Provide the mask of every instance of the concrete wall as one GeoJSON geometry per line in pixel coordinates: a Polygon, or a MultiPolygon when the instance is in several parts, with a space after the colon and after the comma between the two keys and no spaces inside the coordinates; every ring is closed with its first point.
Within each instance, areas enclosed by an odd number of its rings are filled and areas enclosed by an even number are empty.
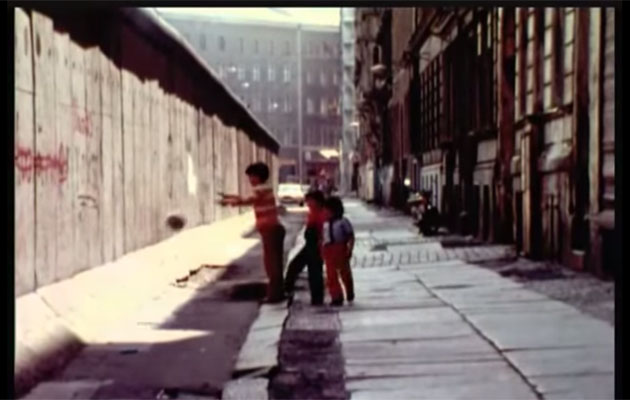
{"type": "Polygon", "coordinates": [[[184,214],[188,227],[214,222],[245,210],[220,208],[215,201],[219,192],[248,193],[244,169],[251,161],[265,161],[274,166],[273,179],[277,183],[277,143],[190,51],[154,21],[136,10],[81,11],[29,10],[17,8],[15,12],[15,276],[16,297],[46,285],[71,277],[79,272],[114,260],[129,252],[172,236],[164,220],[173,212],[184,214]]]}

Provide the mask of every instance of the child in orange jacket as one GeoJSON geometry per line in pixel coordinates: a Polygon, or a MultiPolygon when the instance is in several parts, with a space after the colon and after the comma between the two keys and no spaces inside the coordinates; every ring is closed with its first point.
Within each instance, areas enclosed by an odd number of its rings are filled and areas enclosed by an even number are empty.
{"type": "Polygon", "coordinates": [[[263,249],[263,262],[269,281],[265,302],[272,303],[277,303],[284,300],[283,279],[283,272],[284,240],[286,233],[284,226],[280,223],[276,201],[272,185],[268,182],[270,175],[269,167],[264,163],[258,162],[248,166],[245,173],[248,177],[253,189],[254,195],[245,199],[238,195],[229,195],[223,194],[220,204],[234,206],[253,206],[257,230],[261,234],[263,249]]]}

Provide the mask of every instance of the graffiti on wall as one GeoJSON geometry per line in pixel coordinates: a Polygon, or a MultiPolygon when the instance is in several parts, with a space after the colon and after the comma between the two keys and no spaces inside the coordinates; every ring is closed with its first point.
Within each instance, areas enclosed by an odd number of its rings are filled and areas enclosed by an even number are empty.
{"type": "Polygon", "coordinates": [[[18,183],[27,182],[31,182],[34,176],[42,177],[58,183],[62,183],[66,181],[68,176],[68,146],[60,144],[57,154],[44,154],[37,152],[26,146],[16,145],[14,162],[18,175],[18,183]]]}
{"type": "Polygon", "coordinates": [[[75,98],[72,101],[72,124],[74,132],[77,132],[82,135],[87,136],[91,136],[91,131],[92,123],[90,115],[84,112],[82,113],[79,108],[77,104],[75,98]]]}

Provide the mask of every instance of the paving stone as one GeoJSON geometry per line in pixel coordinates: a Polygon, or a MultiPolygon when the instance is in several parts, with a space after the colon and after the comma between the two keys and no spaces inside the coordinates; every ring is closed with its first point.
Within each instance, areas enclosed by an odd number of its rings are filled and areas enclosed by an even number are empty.
{"type": "Polygon", "coordinates": [[[610,374],[577,375],[562,375],[535,377],[531,379],[538,389],[543,395],[545,400],[565,400],[569,399],[574,400],[600,400],[615,399],[615,375],[610,374]]]}
{"type": "Polygon", "coordinates": [[[444,362],[468,362],[488,360],[501,360],[501,356],[485,341],[475,334],[447,338],[438,338],[427,340],[377,341],[351,342],[344,342],[343,351],[346,361],[348,374],[352,375],[350,366],[381,365],[391,366],[393,364],[413,364],[417,365],[444,362]]]}
{"type": "Polygon", "coordinates": [[[56,381],[46,382],[39,385],[33,390],[22,398],[26,400],[37,399],[48,399],[53,400],[60,399],[87,399],[93,396],[101,386],[112,383],[111,381],[87,380],[65,381],[56,381]]]}
{"type": "Polygon", "coordinates": [[[562,375],[582,375],[614,373],[614,362],[615,351],[613,347],[609,346],[587,346],[585,347],[529,350],[517,350],[504,352],[505,356],[520,370],[528,377],[532,377],[562,375]]]}
{"type": "Polygon", "coordinates": [[[304,312],[302,313],[297,313],[288,320],[285,329],[290,330],[305,330],[318,331],[322,330],[327,331],[340,329],[341,324],[336,314],[330,313],[304,312]]]}
{"type": "Polygon", "coordinates": [[[252,379],[240,379],[231,381],[227,383],[223,390],[222,396],[222,400],[268,400],[268,380],[261,378],[256,378],[252,379]]]}
{"type": "Polygon", "coordinates": [[[365,379],[351,380],[346,383],[346,387],[352,394],[352,399],[362,398],[401,399],[499,399],[536,399],[535,395],[528,385],[513,371],[505,367],[501,369],[471,368],[465,373],[457,374],[425,375],[404,377],[373,379],[365,379]],[[362,392],[375,392],[371,397],[369,393],[363,396],[362,392]],[[479,371],[486,373],[475,373],[479,371]]]}
{"type": "Polygon", "coordinates": [[[414,309],[400,309],[395,312],[387,310],[367,310],[363,311],[355,310],[350,313],[341,313],[340,316],[344,331],[348,331],[357,328],[371,329],[376,326],[384,326],[388,325],[393,326],[400,325],[404,323],[435,324],[446,322],[463,322],[460,316],[451,309],[447,307],[434,307],[420,310],[414,309]]]}
{"type": "Polygon", "coordinates": [[[431,324],[429,325],[421,323],[410,324],[406,323],[393,326],[378,326],[372,327],[368,330],[362,327],[361,328],[345,329],[341,332],[341,337],[342,343],[362,341],[385,340],[411,340],[416,339],[437,338],[454,337],[466,335],[474,331],[467,325],[460,322],[444,322],[439,324],[431,324]]]}
{"type": "Polygon", "coordinates": [[[614,332],[608,324],[583,315],[571,316],[557,314],[539,313],[538,315],[532,314],[498,314],[468,315],[469,320],[502,350],[513,349],[555,348],[562,347],[595,345],[614,346],[614,332]]]}
{"type": "Polygon", "coordinates": [[[466,283],[459,283],[453,284],[443,283],[443,289],[435,290],[441,299],[451,304],[457,308],[461,305],[477,305],[503,303],[532,302],[539,302],[548,300],[548,298],[540,294],[520,288],[513,288],[509,286],[462,287],[466,283]],[[449,285],[453,289],[447,289],[449,285]]]}
{"type": "Polygon", "coordinates": [[[571,314],[575,315],[580,314],[579,311],[572,307],[557,301],[547,300],[542,300],[538,301],[528,301],[501,303],[488,303],[480,304],[476,303],[468,304],[458,304],[456,308],[467,315],[506,313],[539,313],[543,312],[571,314]]]}

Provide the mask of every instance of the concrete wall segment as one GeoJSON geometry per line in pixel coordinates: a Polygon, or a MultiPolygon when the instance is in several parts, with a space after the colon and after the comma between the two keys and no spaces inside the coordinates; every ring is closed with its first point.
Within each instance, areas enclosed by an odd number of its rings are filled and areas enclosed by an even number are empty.
{"type": "MultiPolygon", "coordinates": [[[[143,263],[124,255],[173,235],[163,221],[171,212],[181,212],[189,221],[188,228],[236,214],[215,204],[217,191],[236,192],[244,178],[237,141],[243,142],[248,162],[266,157],[271,161],[276,182],[278,144],[203,65],[190,65],[178,40],[151,41],[145,31],[156,28],[156,22],[136,10],[132,20],[112,11],[98,15],[77,9],[70,11],[15,9],[16,24],[15,85],[16,268],[17,324],[19,340],[16,346],[16,382],[26,376],[31,382],[47,370],[50,359],[93,338],[96,318],[115,322],[120,311],[149,295],[158,281],[172,275],[178,267],[167,262],[156,272],[152,263],[143,263]],[[27,333],[29,325],[48,328],[44,338],[27,333]],[[188,172],[194,176],[195,190],[188,191],[188,172]],[[104,303],[111,305],[109,312],[93,313],[104,303]],[[135,300],[121,300],[120,291],[133,294],[135,300]],[[151,277],[138,286],[130,283],[143,277],[151,277]],[[116,290],[102,283],[115,282],[116,290]],[[188,154],[193,161],[190,168],[188,154]]],[[[249,211],[238,218],[254,221],[249,211]]]]}

